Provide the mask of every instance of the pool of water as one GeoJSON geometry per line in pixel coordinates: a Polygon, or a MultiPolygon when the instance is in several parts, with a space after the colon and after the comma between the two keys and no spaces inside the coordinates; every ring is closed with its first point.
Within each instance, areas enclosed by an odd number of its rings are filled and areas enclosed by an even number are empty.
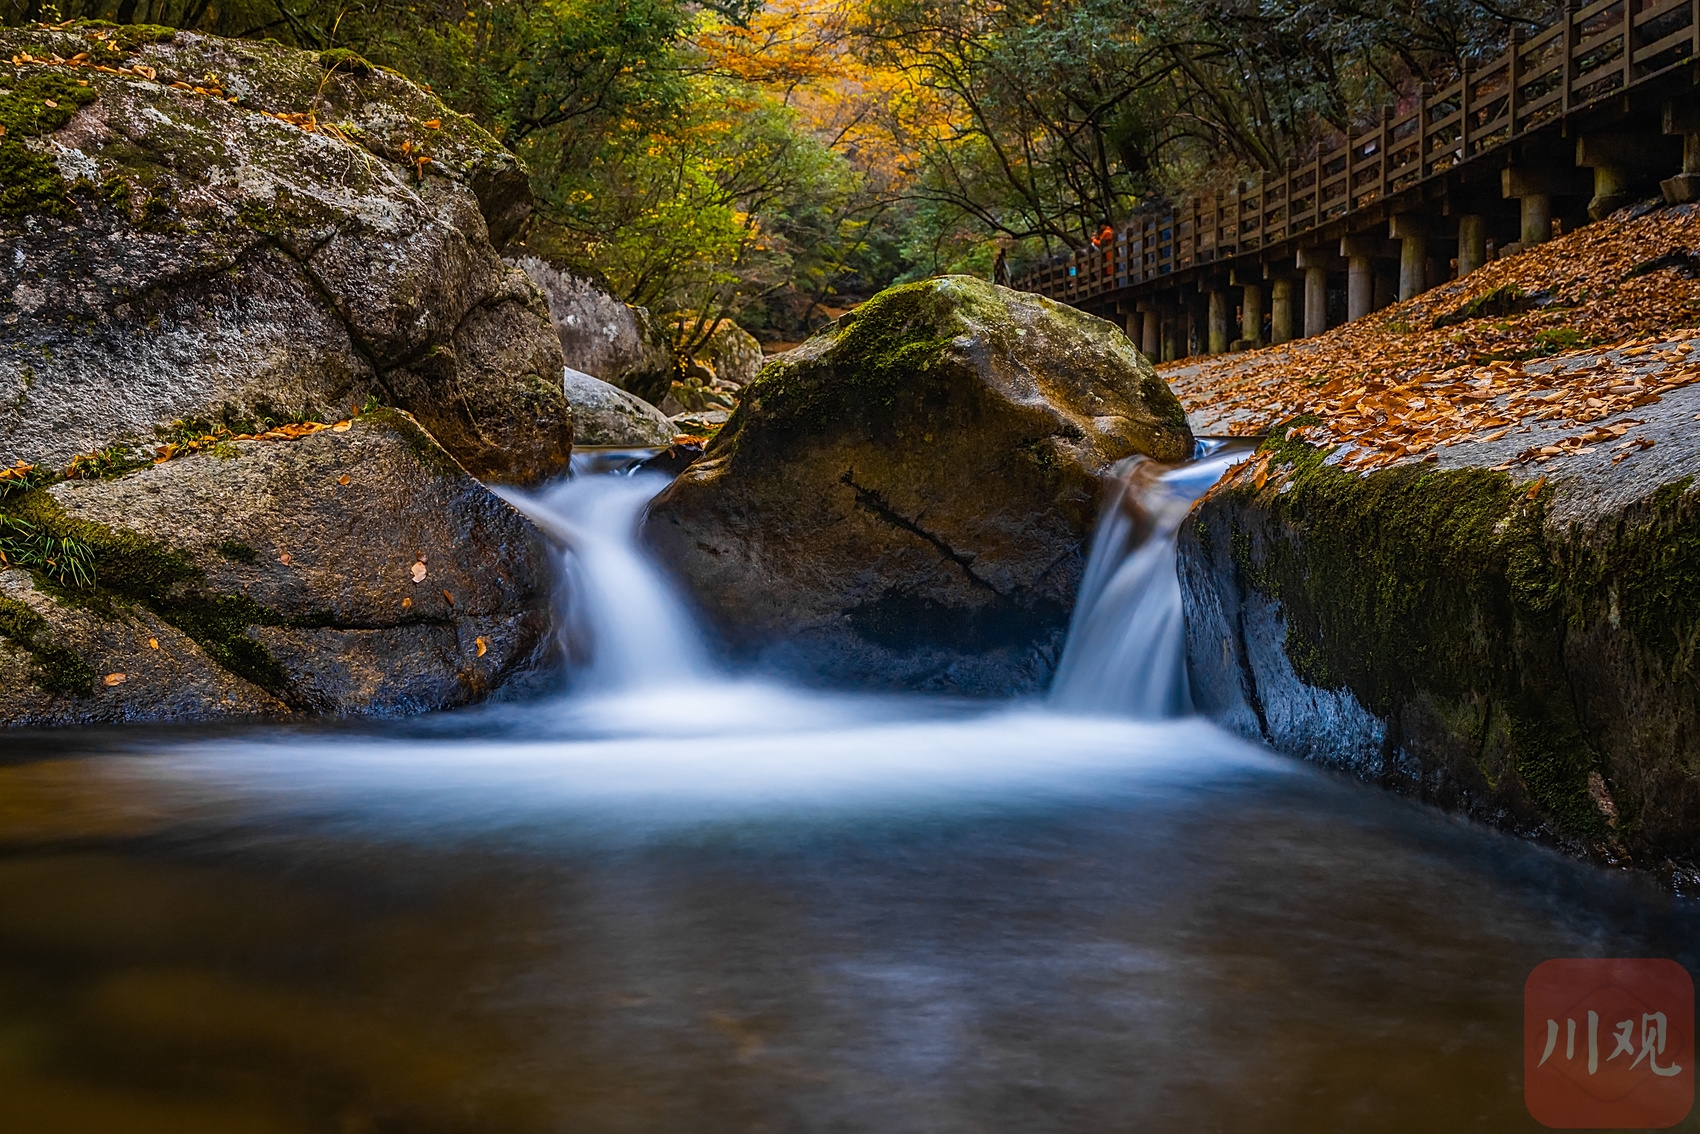
{"type": "Polygon", "coordinates": [[[804,694],[752,683],[686,681],[373,727],[79,733],[8,739],[0,769],[0,1129],[44,1132],[829,1131],[1534,1131],[1521,1102],[1521,986],[1531,967],[1550,956],[1669,956],[1695,967],[1696,908],[1631,875],[1609,873],[1243,744],[1197,721],[1143,722],[924,700],[804,694]]]}

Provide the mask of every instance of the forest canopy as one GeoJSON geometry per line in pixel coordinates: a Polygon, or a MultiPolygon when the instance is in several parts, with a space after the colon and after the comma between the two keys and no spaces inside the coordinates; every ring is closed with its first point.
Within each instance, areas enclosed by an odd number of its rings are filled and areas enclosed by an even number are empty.
{"type": "Polygon", "coordinates": [[[450,106],[489,127],[528,163],[538,204],[525,247],[659,313],[684,345],[727,314],[766,338],[794,339],[884,284],[952,270],[989,275],[999,248],[1012,263],[1084,244],[1101,224],[1151,200],[1275,167],[1480,57],[1499,52],[1515,27],[1539,28],[1556,16],[1556,4],[1505,6],[1483,0],[1020,0],[973,4],[950,0],[483,0],[0,0],[5,23],[91,19],[162,25],[317,49],[344,48],[430,85],[450,106]]]}

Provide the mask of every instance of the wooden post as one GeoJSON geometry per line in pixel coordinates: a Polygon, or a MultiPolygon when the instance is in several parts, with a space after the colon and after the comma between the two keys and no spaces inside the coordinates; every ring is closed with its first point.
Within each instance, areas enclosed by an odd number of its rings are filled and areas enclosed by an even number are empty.
{"type": "Polygon", "coordinates": [[[1508,91],[1509,129],[1509,136],[1516,137],[1521,131],[1519,124],[1519,89],[1522,83],[1523,71],[1521,55],[1525,37],[1524,29],[1515,26],[1510,33],[1510,57],[1508,65],[1508,76],[1510,83],[1508,91]]]}
{"type": "Polygon", "coordinates": [[[1469,147],[1471,119],[1471,98],[1473,82],[1470,64],[1466,59],[1461,70],[1459,163],[1469,160],[1470,155],[1469,147]]]}
{"type": "Polygon", "coordinates": [[[1379,199],[1385,201],[1390,191],[1390,170],[1391,122],[1394,112],[1393,106],[1383,106],[1381,111],[1379,131],[1378,149],[1380,160],[1380,182],[1379,199]]]}

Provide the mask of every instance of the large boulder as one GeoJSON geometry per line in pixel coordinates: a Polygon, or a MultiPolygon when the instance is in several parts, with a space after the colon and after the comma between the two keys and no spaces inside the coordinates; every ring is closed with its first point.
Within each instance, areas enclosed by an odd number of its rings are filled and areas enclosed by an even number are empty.
{"type": "Polygon", "coordinates": [[[227,442],[112,479],[67,480],[0,498],[0,547],[11,566],[0,572],[0,724],[13,726],[297,713],[396,715],[472,703],[551,660],[550,554],[534,527],[467,473],[410,418],[389,409],[300,436],[227,442]],[[42,539],[52,540],[50,562],[42,557],[42,539]]]}
{"type": "Polygon", "coordinates": [[[557,267],[531,254],[512,260],[543,293],[567,366],[629,391],[652,403],[663,398],[676,371],[674,354],[667,337],[645,308],[628,306],[598,284],[557,267]]]}
{"type": "Polygon", "coordinates": [[[677,432],[668,418],[652,405],[620,388],[568,367],[563,376],[567,396],[574,408],[576,442],[589,446],[627,446],[644,447],[669,445],[677,432]]]}
{"type": "MultiPolygon", "coordinates": [[[[1606,861],[1654,868],[1685,889],[1700,883],[1700,494],[1694,487],[1700,468],[1700,383],[1675,390],[1656,384],[1683,350],[1680,339],[1598,357],[1618,382],[1665,391],[1596,427],[1629,423],[1625,441],[1559,447],[1583,430],[1551,421],[1436,450],[1368,472],[1341,466],[1343,447],[1312,443],[1313,426],[1277,430],[1262,454],[1212,492],[1181,531],[1180,558],[1192,691],[1198,708],[1221,724],[1285,751],[1606,861]],[[1531,448],[1551,456],[1544,464],[1526,460],[1531,448]]],[[[1597,356],[1579,351],[1564,361],[1584,375],[1597,356]]]]}
{"type": "Polygon", "coordinates": [[[530,210],[525,171],[491,136],[420,88],[345,51],[317,53],[162,29],[69,25],[0,30],[1,168],[10,174],[0,194],[0,337],[0,458],[61,466],[76,454],[118,446],[148,448],[173,421],[222,421],[239,429],[292,420],[334,419],[372,401],[407,408],[476,475],[524,483],[564,468],[571,446],[571,416],[559,380],[563,360],[540,293],[496,254],[530,210]]]}
{"type": "Polygon", "coordinates": [[[646,538],[688,588],[736,657],[833,683],[950,690],[982,696],[1042,688],[1058,656],[1083,566],[1083,548],[1098,509],[1101,471],[1132,453],[1174,462],[1190,456],[1193,442],[1179,402],[1117,327],[1062,305],[965,277],[948,277],[888,290],[764,369],[710,447],[650,506],[646,538]]]}

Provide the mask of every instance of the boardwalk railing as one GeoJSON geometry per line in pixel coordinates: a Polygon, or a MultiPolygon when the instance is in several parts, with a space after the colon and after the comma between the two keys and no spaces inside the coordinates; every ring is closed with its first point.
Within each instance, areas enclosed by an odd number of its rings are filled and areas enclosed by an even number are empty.
{"type": "Polygon", "coordinates": [[[1531,36],[1515,34],[1507,51],[1437,90],[1424,89],[1414,106],[1401,112],[1385,107],[1375,129],[1324,143],[1311,161],[1290,163],[1282,173],[1263,173],[1227,192],[1189,198],[1162,212],[1145,211],[1122,226],[1106,247],[1052,260],[1016,278],[1014,285],[1072,303],[1144,283],[1181,270],[1255,252],[1290,240],[1504,146],[1559,118],[1614,97],[1700,59],[1700,0],[1598,0],[1571,8],[1559,22],[1531,36]]]}

